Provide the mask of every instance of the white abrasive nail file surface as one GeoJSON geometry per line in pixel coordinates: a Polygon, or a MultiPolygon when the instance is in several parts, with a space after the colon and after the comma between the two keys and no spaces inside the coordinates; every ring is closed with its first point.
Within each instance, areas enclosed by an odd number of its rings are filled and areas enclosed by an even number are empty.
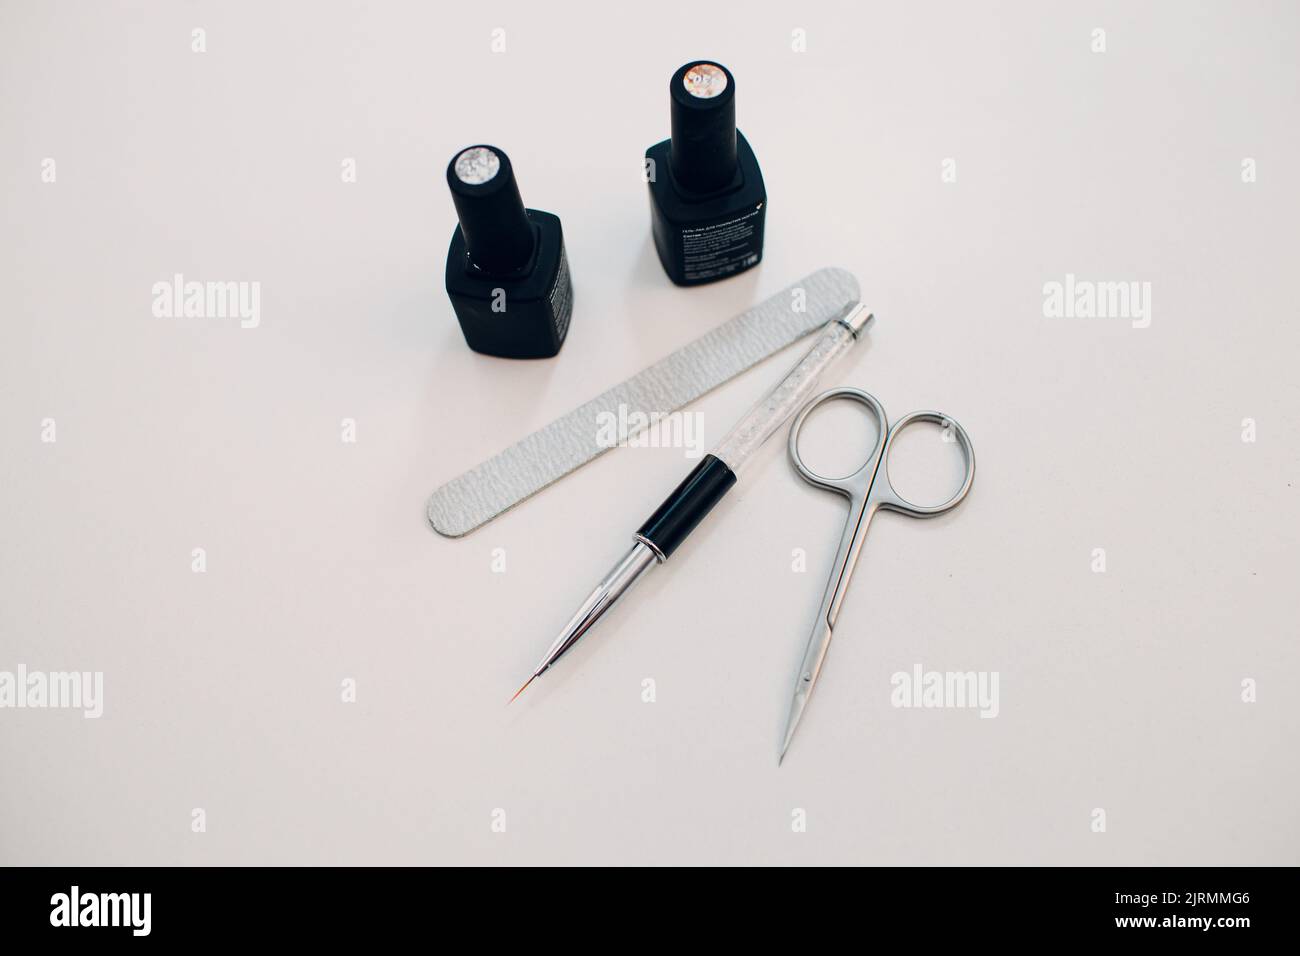
{"type": "MultiPolygon", "coordinates": [[[[438,488],[429,498],[427,512],[430,523],[442,536],[459,537],[477,528],[608,450],[611,445],[603,442],[597,424],[607,413],[622,422],[628,417],[616,415],[619,407],[664,413],[676,411],[795,341],[841,315],[859,301],[859,286],[853,274],[840,268],[821,268],[707,333],[438,488]]],[[[617,438],[620,444],[644,428],[630,426],[617,438]]]]}

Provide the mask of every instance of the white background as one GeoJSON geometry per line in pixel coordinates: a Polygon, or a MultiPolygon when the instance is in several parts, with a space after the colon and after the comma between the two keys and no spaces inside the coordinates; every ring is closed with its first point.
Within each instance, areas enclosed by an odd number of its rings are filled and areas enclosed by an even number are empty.
{"type": "MultiPolygon", "coordinates": [[[[0,293],[0,669],[103,671],[104,717],[52,710],[0,710],[0,863],[1300,863],[1296,606],[1297,502],[1297,14],[1294,4],[718,4],[666,5],[6,2],[0,12],[0,293]],[[882,514],[872,528],[822,680],[784,767],[775,758],[794,676],[846,512],[841,500],[801,484],[783,459],[783,434],[692,540],[515,706],[504,702],[641,521],[691,465],[680,449],[620,449],[465,539],[441,539],[424,521],[425,497],[444,481],[810,271],[832,263],[855,271],[878,325],[827,382],[870,389],[895,417],[920,406],[950,412],[973,436],[980,470],[966,505],[931,523],[882,514]],[[443,169],[458,148],[484,140],[510,153],[527,204],[562,216],[577,296],[571,334],[557,359],[521,364],[467,350],[441,284],[454,218],[443,169]],[[757,151],[770,197],[764,263],[741,278],[683,291],[662,274],[651,243],[641,155],[669,132],[667,79],[687,58],[716,57],[736,75],[738,123],[757,151]],[[999,672],[1001,714],[892,708],[890,674],[924,668],[999,672]],[[153,318],[151,285],[178,272],[188,279],[261,282],[261,321],[153,318]],[[1065,278],[1152,283],[1152,321],[1044,318],[1043,284],[1065,278]],[[341,419],[356,419],[357,443],[340,441],[341,419]],[[191,573],[192,549],[206,549],[207,573],[191,573]],[[206,29],[207,53],[190,51],[194,27],[206,29]],[[57,182],[41,182],[42,159],[56,159],[57,182]],[[339,701],[343,680],[356,680],[357,703],[339,701]]],[[[804,342],[695,404],[709,445],[796,359],[804,342]]],[[[957,467],[924,433],[894,476],[938,495],[957,467]]],[[[867,443],[853,410],[834,409],[807,447],[844,460],[867,443]]]]}

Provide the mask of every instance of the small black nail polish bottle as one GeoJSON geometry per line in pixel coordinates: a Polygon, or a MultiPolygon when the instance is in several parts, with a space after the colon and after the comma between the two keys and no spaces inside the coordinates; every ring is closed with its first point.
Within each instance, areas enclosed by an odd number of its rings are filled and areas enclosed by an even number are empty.
{"type": "Polygon", "coordinates": [[[498,148],[479,144],[461,151],[450,162],[446,175],[460,223],[451,240],[446,266],[446,288],[469,348],[484,354],[512,358],[554,357],[562,346],[570,324],[573,296],[560,219],[551,213],[524,208],[509,158],[498,148]]]}
{"type": "Polygon", "coordinates": [[[675,72],[670,82],[671,138],[646,150],[646,174],[649,184],[653,236],[661,263],[674,284],[697,285],[732,276],[759,263],[762,255],[766,206],[765,188],[755,154],[735,124],[735,80],[725,66],[707,61],[692,61],[675,72]]]}

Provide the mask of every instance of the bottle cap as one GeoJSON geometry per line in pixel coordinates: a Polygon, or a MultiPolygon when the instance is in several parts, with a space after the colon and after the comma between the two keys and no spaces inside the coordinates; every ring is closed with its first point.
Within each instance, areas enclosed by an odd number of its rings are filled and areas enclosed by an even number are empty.
{"type": "Polygon", "coordinates": [[[475,145],[460,151],[447,166],[447,178],[470,260],[479,269],[490,274],[505,274],[523,268],[532,256],[535,242],[534,229],[526,214],[510,162],[503,150],[487,145],[475,145]]]}
{"type": "Polygon", "coordinates": [[[727,186],[735,177],[737,166],[734,78],[724,66],[707,60],[694,60],[676,70],[670,82],[671,112],[671,136],[670,159],[673,176],[682,187],[692,192],[711,192],[727,186]]]}

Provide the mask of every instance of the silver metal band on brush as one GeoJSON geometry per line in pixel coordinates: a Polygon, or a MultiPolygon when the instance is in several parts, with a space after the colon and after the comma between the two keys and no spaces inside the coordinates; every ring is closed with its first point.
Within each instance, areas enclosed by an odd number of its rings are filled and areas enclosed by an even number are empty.
{"type": "MultiPolygon", "coordinates": [[[[857,279],[844,269],[824,268],[811,274],[554,421],[436,490],[428,500],[427,518],[438,533],[454,538],[468,533],[608,450],[610,445],[599,440],[598,419],[604,413],[621,422],[627,418],[617,414],[619,406],[665,413],[677,410],[807,334],[841,316],[860,300],[857,279]]],[[[643,429],[643,424],[618,434],[619,445],[643,429]]]]}

